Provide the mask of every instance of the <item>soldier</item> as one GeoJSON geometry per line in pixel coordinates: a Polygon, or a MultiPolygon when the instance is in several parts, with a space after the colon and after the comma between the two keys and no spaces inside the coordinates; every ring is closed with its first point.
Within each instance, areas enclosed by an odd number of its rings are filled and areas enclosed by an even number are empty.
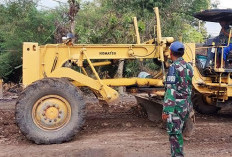
{"type": "Polygon", "coordinates": [[[221,31],[219,37],[221,40],[222,41],[221,44],[225,45],[223,57],[224,61],[226,61],[228,55],[232,49],[232,41],[230,38],[230,43],[228,43],[229,39],[230,36],[231,38],[230,31],[230,26],[231,22],[229,21],[220,21],[220,24],[222,28],[221,27],[221,31]]]}
{"type": "Polygon", "coordinates": [[[189,118],[189,114],[192,110],[191,96],[192,88],[192,83],[193,71],[191,65],[185,62],[182,57],[184,53],[184,45],[177,41],[172,43],[170,47],[171,52],[170,53],[171,59],[173,62],[169,68],[166,80],[166,90],[164,99],[162,119],[167,122],[167,131],[169,135],[169,139],[171,146],[171,157],[184,157],[183,150],[183,139],[182,132],[185,121],[189,118]]]}

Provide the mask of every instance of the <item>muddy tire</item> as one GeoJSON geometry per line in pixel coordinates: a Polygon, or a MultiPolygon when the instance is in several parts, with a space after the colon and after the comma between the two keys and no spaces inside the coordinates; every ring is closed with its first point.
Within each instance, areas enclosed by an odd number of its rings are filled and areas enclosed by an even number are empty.
{"type": "Polygon", "coordinates": [[[21,94],[18,99],[16,105],[16,122],[20,129],[23,134],[30,140],[38,144],[51,144],[60,143],[64,142],[69,141],[76,135],[81,128],[84,122],[85,108],[85,103],[82,92],[68,81],[64,79],[51,78],[47,78],[35,82],[27,87],[21,94]]]}
{"type": "Polygon", "coordinates": [[[200,93],[195,90],[193,90],[192,97],[192,101],[194,109],[199,113],[204,114],[216,114],[220,109],[221,108],[211,105],[209,105],[205,100],[203,94],[200,93]]]}

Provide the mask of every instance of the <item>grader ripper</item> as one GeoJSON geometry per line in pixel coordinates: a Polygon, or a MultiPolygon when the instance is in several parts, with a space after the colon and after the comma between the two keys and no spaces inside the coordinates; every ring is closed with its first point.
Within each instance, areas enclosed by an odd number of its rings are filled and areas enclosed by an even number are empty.
{"type": "MultiPolygon", "coordinates": [[[[82,92],[78,87],[87,87],[92,90],[99,100],[109,103],[116,101],[120,95],[113,87],[123,86],[130,87],[146,87],[146,89],[152,89],[158,95],[164,95],[163,84],[169,51],[169,46],[175,40],[171,37],[165,38],[161,36],[161,31],[159,13],[158,8],[155,8],[156,20],[156,38],[148,41],[142,44],[140,43],[138,29],[136,27],[137,40],[137,44],[97,45],[49,44],[42,46],[38,46],[38,43],[29,43],[27,42],[23,44],[23,84],[25,88],[19,97],[16,106],[16,122],[22,132],[28,139],[33,141],[38,144],[45,144],[60,143],[71,140],[80,129],[84,122],[86,96],[82,92]],[[150,78],[125,78],[103,79],[100,78],[95,68],[97,66],[102,66],[112,64],[108,59],[118,60],[123,59],[133,60],[136,59],[158,59],[162,64],[162,74],[163,78],[158,77],[150,78]],[[94,75],[89,74],[84,65],[87,63],[94,75]],[[75,65],[78,69],[71,68],[70,64],[75,65]]],[[[221,73],[215,78],[208,77],[201,74],[198,68],[195,64],[195,44],[185,44],[186,49],[184,59],[192,64],[194,68],[194,72],[193,85],[197,92],[193,98],[199,101],[199,96],[204,97],[205,102],[211,104],[217,100],[226,100],[232,96],[230,73],[226,77],[222,77],[221,73]]],[[[152,114],[149,107],[145,107],[152,118],[152,114]]],[[[205,107],[206,104],[200,103],[200,107],[205,107]]]]}

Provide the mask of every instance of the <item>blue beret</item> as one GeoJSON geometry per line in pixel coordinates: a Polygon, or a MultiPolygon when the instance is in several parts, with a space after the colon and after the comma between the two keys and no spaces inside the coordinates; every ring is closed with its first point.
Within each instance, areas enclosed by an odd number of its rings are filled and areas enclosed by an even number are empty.
{"type": "Polygon", "coordinates": [[[185,48],[183,44],[181,42],[177,41],[176,41],[172,43],[170,47],[170,50],[173,52],[183,52],[185,48]]]}

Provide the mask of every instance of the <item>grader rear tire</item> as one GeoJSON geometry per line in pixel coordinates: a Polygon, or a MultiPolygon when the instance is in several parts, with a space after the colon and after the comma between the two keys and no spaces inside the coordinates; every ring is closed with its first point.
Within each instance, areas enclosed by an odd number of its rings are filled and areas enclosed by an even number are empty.
{"type": "Polygon", "coordinates": [[[27,87],[20,95],[16,104],[16,122],[19,127],[21,131],[29,140],[33,141],[38,144],[52,144],[65,142],[71,140],[81,128],[84,122],[85,108],[85,103],[82,92],[77,88],[69,82],[64,79],[51,78],[47,78],[35,82],[27,87]]]}
{"type": "Polygon", "coordinates": [[[192,97],[192,101],[194,109],[198,112],[202,114],[216,114],[220,109],[220,108],[209,104],[205,101],[203,100],[205,100],[203,94],[200,93],[195,90],[193,90],[192,97]]]}

